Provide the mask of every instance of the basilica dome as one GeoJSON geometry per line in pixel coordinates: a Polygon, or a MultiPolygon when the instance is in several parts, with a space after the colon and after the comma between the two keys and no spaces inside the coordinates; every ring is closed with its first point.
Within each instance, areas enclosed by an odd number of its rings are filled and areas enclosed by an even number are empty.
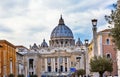
{"type": "Polygon", "coordinates": [[[73,34],[70,28],[68,27],[64,24],[64,19],[63,21],[62,15],[60,19],[59,18],[59,22],[58,26],[56,26],[53,30],[51,34],[51,39],[58,38],[73,38],[73,34]]]}

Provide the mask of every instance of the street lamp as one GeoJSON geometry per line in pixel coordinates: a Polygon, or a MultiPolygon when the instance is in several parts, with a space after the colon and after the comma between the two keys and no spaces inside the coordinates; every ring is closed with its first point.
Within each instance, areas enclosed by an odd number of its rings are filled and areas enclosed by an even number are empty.
{"type": "Polygon", "coordinates": [[[97,56],[98,52],[97,49],[98,51],[97,46],[97,26],[96,28],[97,24],[97,19],[92,19],[91,22],[92,20],[93,29],[92,27],[93,33],[93,46],[94,52],[94,56],[97,56]]]}
{"type": "Polygon", "coordinates": [[[89,40],[87,39],[85,39],[85,50],[86,48],[85,52],[86,50],[85,55],[85,59],[86,57],[85,63],[86,67],[85,65],[86,71],[85,69],[86,73],[86,76],[89,75],[90,71],[89,70],[89,62],[88,61],[89,57],[88,52],[88,48],[89,40]]]}
{"type": "Polygon", "coordinates": [[[85,39],[85,45],[87,48],[88,44],[88,39],[85,39]]]}
{"type": "Polygon", "coordinates": [[[97,19],[93,19],[91,20],[92,22],[93,27],[96,27],[97,23],[97,19]]]}
{"type": "Polygon", "coordinates": [[[83,55],[84,61],[84,65],[85,75],[86,73],[86,61],[85,54],[85,50],[83,49],[81,49],[83,55]]]}

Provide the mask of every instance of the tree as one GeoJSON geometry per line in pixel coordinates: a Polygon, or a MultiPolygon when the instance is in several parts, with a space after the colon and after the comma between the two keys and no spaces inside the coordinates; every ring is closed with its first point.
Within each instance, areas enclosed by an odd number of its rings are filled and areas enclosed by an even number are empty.
{"type": "Polygon", "coordinates": [[[97,56],[93,57],[90,61],[90,67],[91,67],[90,71],[93,72],[99,72],[100,76],[101,77],[103,76],[103,74],[105,71],[112,72],[113,68],[112,67],[112,60],[105,57],[100,57],[102,56],[96,57],[97,56]]]}
{"type": "Polygon", "coordinates": [[[111,33],[112,36],[116,46],[118,47],[116,48],[120,50],[120,9],[117,9],[115,13],[114,24],[114,28],[112,28],[111,33]]]}
{"type": "Polygon", "coordinates": [[[30,75],[30,77],[38,77],[35,73],[34,75],[30,75]]]}
{"type": "Polygon", "coordinates": [[[9,74],[9,76],[7,77],[14,77],[14,74],[9,74]]]}
{"type": "Polygon", "coordinates": [[[16,77],[25,77],[24,74],[18,74],[18,76],[16,77]]]}
{"type": "Polygon", "coordinates": [[[113,24],[115,26],[111,28],[111,33],[109,34],[113,37],[113,41],[117,47],[117,49],[119,49],[120,51],[120,7],[118,7],[114,5],[115,9],[114,11],[112,10],[110,15],[108,17],[106,14],[105,18],[108,22],[109,24],[113,24]]]}
{"type": "Polygon", "coordinates": [[[85,76],[85,70],[84,69],[80,69],[76,71],[76,72],[78,76],[79,77],[81,74],[81,77],[83,77],[84,74],[85,76]]]}

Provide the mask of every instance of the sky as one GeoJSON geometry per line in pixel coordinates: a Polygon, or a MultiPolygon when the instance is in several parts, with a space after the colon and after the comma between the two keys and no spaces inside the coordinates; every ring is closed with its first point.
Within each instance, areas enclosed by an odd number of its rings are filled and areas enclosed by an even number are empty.
{"type": "Polygon", "coordinates": [[[85,39],[89,39],[90,42],[92,38],[92,28],[91,19],[95,19],[94,18],[98,20],[97,25],[98,31],[104,30],[104,29],[108,28],[108,25],[104,18],[105,15],[109,15],[111,13],[111,9],[113,9],[112,5],[118,1],[116,0],[0,0],[0,40],[6,40],[15,45],[22,45],[28,48],[29,48],[29,45],[33,45],[35,43],[40,46],[44,38],[49,45],[50,36],[52,31],[58,24],[59,19],[61,14],[62,14],[62,16],[66,25],[72,30],[74,37],[74,38],[77,42],[77,38],[80,38],[83,42],[83,44],[85,39]]]}

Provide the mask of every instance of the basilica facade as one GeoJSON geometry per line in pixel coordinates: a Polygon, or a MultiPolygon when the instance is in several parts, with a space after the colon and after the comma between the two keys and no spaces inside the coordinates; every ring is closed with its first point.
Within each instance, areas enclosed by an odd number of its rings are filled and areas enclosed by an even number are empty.
{"type": "Polygon", "coordinates": [[[49,42],[49,46],[47,43],[44,38],[43,42],[39,45],[38,46],[35,42],[32,46],[31,44],[29,50],[25,53],[24,54],[25,71],[25,75],[28,76],[34,74],[38,75],[38,77],[42,77],[46,76],[51,77],[64,76],[68,76],[73,72],[79,69],[85,69],[86,65],[85,63],[86,61],[85,57],[86,51],[86,49],[84,45],[81,41],[80,38],[75,42],[74,36],[71,29],[67,26],[66,26],[62,17],[62,15],[59,20],[59,22],[57,26],[55,27],[51,33],[50,39],[49,42]]]}

